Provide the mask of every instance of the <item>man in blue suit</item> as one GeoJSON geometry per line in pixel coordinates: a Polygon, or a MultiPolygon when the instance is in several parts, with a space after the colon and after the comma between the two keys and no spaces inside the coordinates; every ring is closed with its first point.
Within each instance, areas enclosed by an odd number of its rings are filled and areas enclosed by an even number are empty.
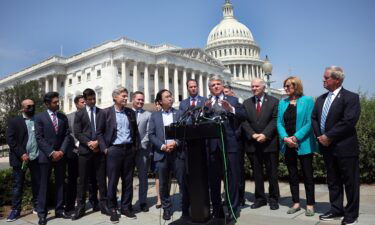
{"type": "MultiPolygon", "coordinates": [[[[205,112],[207,116],[215,116],[220,115],[226,117],[226,118],[223,124],[225,133],[224,136],[224,145],[227,162],[229,196],[232,209],[237,218],[239,211],[239,192],[240,172],[238,150],[238,143],[236,139],[236,131],[235,120],[241,121],[245,119],[246,115],[243,106],[238,101],[236,97],[224,95],[223,90],[224,88],[222,79],[218,76],[213,76],[209,81],[209,89],[211,94],[205,104],[206,108],[205,112]]],[[[213,216],[215,218],[223,218],[224,216],[220,192],[221,190],[221,179],[223,176],[223,167],[224,163],[223,159],[221,138],[217,139],[212,139],[208,140],[209,156],[208,155],[209,165],[209,182],[213,216]]]]}
{"type": "Polygon", "coordinates": [[[117,187],[120,176],[122,181],[121,204],[120,213],[130,219],[136,219],[136,215],[132,212],[131,203],[133,192],[133,178],[135,163],[135,154],[138,147],[138,138],[139,138],[135,112],[131,109],[126,107],[128,96],[128,92],[126,88],[121,87],[114,90],[112,94],[114,105],[100,111],[98,115],[97,124],[97,138],[100,150],[105,153],[107,157],[106,166],[108,181],[108,190],[107,194],[108,202],[108,207],[110,211],[110,221],[114,223],[119,223],[119,216],[117,213],[117,187]]]}
{"type": "Polygon", "coordinates": [[[68,118],[63,113],[59,112],[59,94],[56,92],[47,92],[44,97],[44,102],[47,108],[46,111],[35,116],[35,134],[39,150],[40,176],[40,186],[38,196],[38,202],[37,209],[39,220],[39,225],[43,225],[47,223],[46,217],[47,215],[47,205],[46,205],[48,181],[50,176],[51,169],[54,168],[55,182],[56,187],[55,194],[55,218],[70,218],[64,213],[63,202],[63,189],[65,169],[64,168],[64,155],[67,154],[71,147],[72,143],[70,143],[68,118]]]}
{"type": "Polygon", "coordinates": [[[172,108],[173,100],[171,91],[164,89],[157,93],[156,100],[161,105],[162,109],[161,111],[153,112],[150,119],[149,130],[149,138],[153,146],[154,154],[154,160],[156,163],[156,169],[158,173],[160,182],[160,193],[163,210],[163,220],[170,220],[172,215],[172,206],[169,193],[170,173],[173,171],[179,185],[179,189],[182,196],[181,206],[182,210],[182,219],[187,219],[189,216],[189,201],[186,182],[185,163],[185,153],[177,140],[166,139],[164,127],[179,120],[180,112],[172,108]]]}
{"type": "Polygon", "coordinates": [[[198,91],[199,89],[197,81],[194,79],[189,79],[186,83],[188,94],[189,92],[189,97],[181,101],[179,107],[179,111],[180,109],[183,113],[184,112],[190,107],[203,107],[206,100],[206,98],[198,95],[198,91]]]}

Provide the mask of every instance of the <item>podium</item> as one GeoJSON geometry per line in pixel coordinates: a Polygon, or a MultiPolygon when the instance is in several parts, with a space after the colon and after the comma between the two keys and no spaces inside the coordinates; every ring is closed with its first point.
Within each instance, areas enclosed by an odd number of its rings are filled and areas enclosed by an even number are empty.
{"type": "Polygon", "coordinates": [[[220,138],[220,129],[219,124],[212,122],[205,122],[197,125],[192,124],[176,126],[173,125],[165,127],[165,131],[166,139],[178,139],[185,142],[187,156],[188,186],[190,201],[190,215],[193,223],[206,223],[210,218],[210,206],[208,184],[207,154],[206,147],[206,139],[213,138],[220,138]]]}

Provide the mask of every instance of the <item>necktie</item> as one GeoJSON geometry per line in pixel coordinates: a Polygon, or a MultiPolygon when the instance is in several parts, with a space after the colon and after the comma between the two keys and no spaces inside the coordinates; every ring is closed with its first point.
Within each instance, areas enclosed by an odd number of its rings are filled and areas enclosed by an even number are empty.
{"type": "Polygon", "coordinates": [[[261,104],[261,99],[259,98],[255,98],[257,99],[256,112],[258,117],[259,117],[261,110],[261,106],[260,102],[261,104]]]}
{"type": "Polygon", "coordinates": [[[91,138],[92,140],[96,140],[96,133],[95,124],[94,111],[94,107],[90,107],[90,120],[91,134],[91,138]]]}
{"type": "Polygon", "coordinates": [[[332,104],[333,94],[334,93],[330,92],[329,93],[325,102],[323,108],[321,116],[321,120],[320,124],[321,132],[324,133],[325,131],[325,125],[327,117],[331,104],[332,104]]]}
{"type": "Polygon", "coordinates": [[[193,107],[195,107],[196,106],[196,102],[195,98],[192,98],[191,102],[192,100],[191,105],[193,107]]]}
{"type": "Polygon", "coordinates": [[[58,126],[57,117],[55,112],[53,112],[52,114],[51,112],[52,118],[52,120],[55,132],[57,133],[58,131],[58,126]]]}

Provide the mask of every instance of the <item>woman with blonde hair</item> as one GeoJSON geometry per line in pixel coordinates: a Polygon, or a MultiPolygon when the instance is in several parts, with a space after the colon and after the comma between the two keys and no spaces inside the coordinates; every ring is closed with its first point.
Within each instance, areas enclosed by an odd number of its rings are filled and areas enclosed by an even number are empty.
{"type": "Polygon", "coordinates": [[[312,97],[303,95],[303,88],[301,80],[296,77],[288,77],[284,82],[284,88],[288,97],[280,101],[278,109],[277,128],[280,140],[280,150],[282,154],[284,154],[286,164],[288,169],[291,194],[292,194],[293,206],[286,212],[289,214],[293,214],[300,210],[299,187],[299,182],[297,162],[299,160],[301,166],[306,194],[307,204],[305,214],[307,216],[312,216],[315,214],[314,207],[315,202],[313,174],[313,153],[317,151],[317,143],[313,131],[311,121],[311,117],[314,105],[314,101],[312,97]]]}

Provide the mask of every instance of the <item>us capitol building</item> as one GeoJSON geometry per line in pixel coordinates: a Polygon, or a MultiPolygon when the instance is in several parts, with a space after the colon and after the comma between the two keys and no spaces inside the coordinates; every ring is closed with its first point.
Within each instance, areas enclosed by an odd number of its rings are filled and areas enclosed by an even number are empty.
{"type": "MultiPolygon", "coordinates": [[[[230,0],[226,0],[223,6],[223,18],[220,23],[213,28],[208,37],[206,49],[192,48],[182,48],[167,44],[154,46],[124,37],[117,40],[107,42],[69,57],[54,56],[18,72],[11,74],[0,80],[0,90],[11,86],[18,81],[38,80],[45,92],[56,91],[60,93],[63,111],[67,113],[75,110],[73,100],[75,96],[81,94],[84,89],[91,88],[97,92],[97,105],[103,108],[113,104],[111,94],[116,87],[123,86],[127,88],[130,94],[138,90],[145,92],[145,103],[152,103],[158,91],[165,88],[171,90],[174,96],[175,105],[188,96],[185,83],[188,78],[198,79],[199,87],[199,95],[208,96],[209,92],[207,82],[212,75],[221,75],[227,83],[232,86],[237,96],[242,100],[251,96],[250,83],[253,78],[261,78],[268,81],[261,66],[265,63],[260,57],[260,49],[254,39],[250,30],[244,25],[235,19],[232,5],[230,0]]],[[[270,88],[268,91],[277,96],[283,95],[281,90],[270,88]]]]}

